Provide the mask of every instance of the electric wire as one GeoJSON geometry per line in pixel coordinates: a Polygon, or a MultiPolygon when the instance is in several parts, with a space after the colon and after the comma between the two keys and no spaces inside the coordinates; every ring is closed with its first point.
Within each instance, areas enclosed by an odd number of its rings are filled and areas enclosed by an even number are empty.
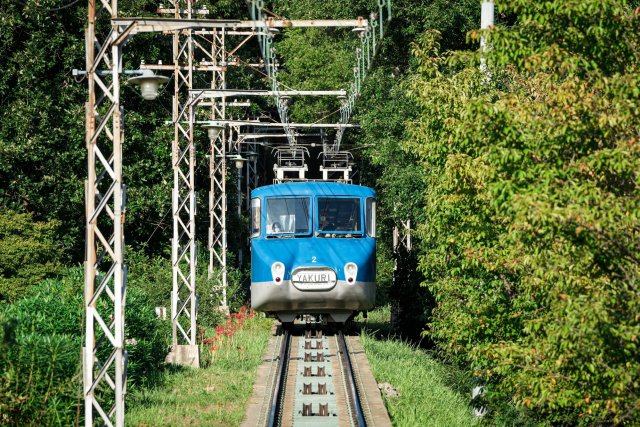
{"type": "MultiPolygon", "coordinates": [[[[166,223],[165,220],[167,216],[172,210],[173,206],[170,206],[167,210],[158,224],[151,234],[150,234],[148,239],[146,240],[145,244],[149,243],[149,242],[161,226],[165,226],[166,227],[171,226],[171,223],[166,223]]],[[[201,162],[194,171],[194,175],[197,176],[198,173],[204,164],[210,164],[207,162],[201,162]]],[[[212,155],[211,145],[209,146],[208,155],[212,155]]],[[[173,171],[167,176],[167,180],[171,178],[173,171]]]]}
{"type": "MultiPolygon", "coordinates": [[[[69,3],[58,7],[50,8],[43,8],[42,11],[47,12],[54,12],[66,9],[71,7],[75,5],[81,1],[79,0],[74,0],[69,3]]],[[[20,4],[24,6],[29,6],[28,1],[24,0],[14,0],[15,2],[20,4]]],[[[39,5],[35,5],[33,6],[37,6],[39,5]]]]}

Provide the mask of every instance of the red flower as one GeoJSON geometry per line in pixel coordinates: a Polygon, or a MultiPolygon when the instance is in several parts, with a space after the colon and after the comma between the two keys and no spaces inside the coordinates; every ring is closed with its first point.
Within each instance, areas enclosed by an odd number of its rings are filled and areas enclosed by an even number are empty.
{"type": "Polygon", "coordinates": [[[240,313],[244,313],[246,312],[246,308],[245,306],[241,306],[239,311],[240,313]]]}
{"type": "Polygon", "coordinates": [[[208,349],[211,351],[216,351],[217,349],[217,347],[216,346],[212,346],[208,349]]]}

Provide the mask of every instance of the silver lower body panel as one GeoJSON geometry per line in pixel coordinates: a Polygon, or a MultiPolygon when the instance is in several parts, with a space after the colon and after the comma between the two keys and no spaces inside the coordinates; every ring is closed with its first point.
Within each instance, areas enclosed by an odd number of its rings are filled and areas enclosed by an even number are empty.
{"type": "Polygon", "coordinates": [[[353,312],[372,309],[375,301],[376,286],[375,282],[356,282],[350,285],[345,281],[338,281],[334,287],[328,290],[304,291],[297,288],[289,281],[285,281],[281,284],[275,284],[271,282],[265,282],[251,283],[251,305],[253,309],[276,315],[283,322],[291,322],[297,315],[308,314],[322,314],[328,316],[330,321],[341,323],[345,322],[353,312]]]}

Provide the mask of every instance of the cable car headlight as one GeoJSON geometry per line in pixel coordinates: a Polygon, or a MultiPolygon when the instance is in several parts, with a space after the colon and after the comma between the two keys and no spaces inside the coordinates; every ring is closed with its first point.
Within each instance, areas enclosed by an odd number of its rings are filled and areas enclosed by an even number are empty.
{"type": "Polygon", "coordinates": [[[355,283],[357,275],[358,268],[356,264],[352,262],[350,262],[344,265],[345,276],[347,283],[351,284],[355,283]]]}
{"type": "Polygon", "coordinates": [[[283,280],[285,272],[285,267],[283,263],[281,262],[274,262],[271,267],[272,276],[273,280],[276,284],[281,284],[283,280]]]}

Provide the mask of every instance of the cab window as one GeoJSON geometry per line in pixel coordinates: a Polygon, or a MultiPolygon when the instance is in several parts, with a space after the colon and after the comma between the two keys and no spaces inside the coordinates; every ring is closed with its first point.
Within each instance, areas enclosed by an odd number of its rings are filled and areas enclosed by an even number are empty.
{"type": "Polygon", "coordinates": [[[361,223],[360,198],[318,198],[318,220],[317,229],[318,233],[346,234],[361,233],[361,223]]]}
{"type": "Polygon", "coordinates": [[[373,198],[367,198],[366,203],[366,228],[367,236],[372,237],[376,237],[376,200],[373,198]]]}
{"type": "Polygon", "coordinates": [[[261,199],[255,198],[251,200],[251,238],[260,236],[261,222],[261,213],[260,209],[261,205],[260,200],[261,199]]]}
{"type": "Polygon", "coordinates": [[[266,232],[267,236],[276,237],[281,237],[306,234],[310,233],[310,221],[309,210],[310,202],[309,198],[269,198],[267,201],[266,224],[267,229],[266,232]]]}

